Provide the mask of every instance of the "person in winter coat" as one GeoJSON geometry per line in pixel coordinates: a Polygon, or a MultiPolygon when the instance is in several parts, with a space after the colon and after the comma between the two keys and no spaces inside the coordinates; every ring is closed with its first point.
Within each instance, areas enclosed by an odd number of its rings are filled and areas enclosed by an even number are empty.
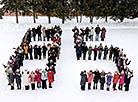
{"type": "Polygon", "coordinates": [[[87,74],[88,76],[88,90],[92,89],[91,88],[91,83],[93,79],[93,73],[91,69],[87,74]]]}
{"type": "Polygon", "coordinates": [[[119,90],[123,90],[124,81],[125,77],[124,72],[122,71],[119,78],[119,84],[118,88],[119,90]]]}
{"type": "Polygon", "coordinates": [[[96,45],[95,46],[93,50],[94,52],[94,61],[95,61],[97,57],[97,53],[98,49],[96,45]]]}
{"type": "Polygon", "coordinates": [[[33,48],[31,44],[29,46],[28,52],[30,56],[30,60],[33,60],[32,51],[33,53],[33,48]]]}
{"type": "Polygon", "coordinates": [[[15,73],[16,85],[17,83],[17,89],[19,89],[20,91],[21,87],[21,76],[20,69],[17,69],[15,73]]]}
{"type": "Polygon", "coordinates": [[[97,69],[93,72],[94,76],[93,83],[94,81],[93,89],[97,89],[99,78],[100,80],[100,74],[98,69],[97,69]]]}
{"type": "Polygon", "coordinates": [[[34,45],[34,59],[38,59],[38,49],[37,51],[38,45],[34,45]]]}
{"type": "Polygon", "coordinates": [[[104,41],[106,33],[106,30],[104,26],[101,31],[101,35],[100,38],[101,36],[101,41],[104,41]]]}
{"type": "Polygon", "coordinates": [[[4,67],[5,69],[6,67],[5,72],[8,83],[8,85],[10,85],[9,80],[9,76],[10,68],[11,68],[9,64],[9,60],[7,66],[3,64],[2,64],[4,67]]]}
{"type": "Polygon", "coordinates": [[[87,59],[86,58],[86,54],[88,50],[88,48],[85,42],[81,45],[82,47],[83,60],[87,59]]]}
{"type": "Polygon", "coordinates": [[[48,71],[48,76],[49,88],[52,88],[53,79],[54,73],[53,71],[49,70],[48,71]]]}
{"type": "Polygon", "coordinates": [[[45,42],[42,47],[43,58],[45,59],[46,57],[47,48],[45,44],[45,42]]]}
{"type": "Polygon", "coordinates": [[[42,69],[41,75],[42,85],[42,89],[47,89],[47,84],[46,84],[48,77],[48,75],[46,74],[48,74],[45,68],[43,71],[42,69]]]}
{"type": "Polygon", "coordinates": [[[103,60],[106,60],[107,59],[108,49],[107,45],[105,45],[104,50],[103,49],[104,53],[103,60]]]}
{"type": "Polygon", "coordinates": [[[38,40],[38,41],[42,41],[42,37],[41,34],[42,34],[41,30],[42,26],[40,24],[37,28],[38,40]]]}
{"type": "Polygon", "coordinates": [[[104,70],[102,70],[102,72],[100,74],[100,89],[103,90],[104,90],[105,78],[105,76],[106,74],[104,70]]]}
{"type": "Polygon", "coordinates": [[[82,52],[82,46],[81,48],[80,44],[77,45],[76,44],[74,48],[76,48],[76,54],[77,60],[81,60],[80,59],[82,52]]]}
{"type": "Polygon", "coordinates": [[[98,24],[97,27],[95,29],[96,36],[95,37],[95,41],[99,41],[99,34],[101,30],[98,24]]]}
{"type": "Polygon", "coordinates": [[[106,83],[107,87],[107,91],[111,90],[110,89],[110,87],[112,80],[113,77],[111,72],[108,72],[107,77],[106,75],[107,81],[106,83]]]}
{"type": "Polygon", "coordinates": [[[46,32],[47,41],[50,41],[51,35],[49,27],[48,29],[47,27],[46,32]]]}
{"type": "Polygon", "coordinates": [[[37,88],[41,88],[41,74],[39,69],[36,69],[35,72],[36,76],[37,88]]]}
{"type": "Polygon", "coordinates": [[[25,86],[25,90],[29,90],[30,86],[29,85],[29,71],[26,69],[22,72],[23,84],[25,86]]]}
{"type": "Polygon", "coordinates": [[[24,51],[25,59],[28,59],[28,49],[29,49],[27,44],[25,42],[24,44],[24,48],[23,46],[24,51]]]}
{"type": "Polygon", "coordinates": [[[37,49],[37,55],[38,53],[39,60],[41,60],[42,50],[41,52],[42,49],[40,44],[37,49]]]}
{"type": "Polygon", "coordinates": [[[86,71],[82,71],[80,75],[81,77],[80,86],[81,84],[81,90],[83,90],[84,92],[86,83],[88,81],[86,71]]]}
{"type": "Polygon", "coordinates": [[[32,32],[33,40],[36,41],[36,30],[34,26],[32,29],[32,32]]]}
{"type": "Polygon", "coordinates": [[[118,71],[115,71],[113,79],[113,89],[114,91],[117,90],[116,87],[117,84],[119,79],[119,75],[118,71]]]}
{"type": "Polygon", "coordinates": [[[125,78],[125,83],[124,88],[125,86],[125,91],[129,91],[129,87],[131,80],[131,79],[133,76],[133,71],[129,72],[128,72],[126,77],[125,78]]]}
{"type": "Polygon", "coordinates": [[[89,34],[89,37],[90,41],[93,41],[94,29],[94,27],[91,27],[89,34]]]}
{"type": "Polygon", "coordinates": [[[89,46],[88,51],[88,60],[91,60],[91,57],[93,49],[92,46],[89,46]]]}
{"type": "Polygon", "coordinates": [[[113,52],[113,48],[114,50],[113,45],[111,45],[109,49],[109,60],[112,60],[113,52]]]}
{"type": "Polygon", "coordinates": [[[46,35],[46,27],[42,27],[42,31],[43,41],[45,41],[46,35]]]}
{"type": "Polygon", "coordinates": [[[11,90],[14,90],[14,79],[15,75],[10,67],[9,72],[9,76],[8,74],[9,79],[10,87],[11,85],[11,90]]]}
{"type": "Polygon", "coordinates": [[[27,31],[27,37],[29,44],[31,42],[32,34],[31,36],[31,31],[30,27],[27,31]]]}
{"type": "Polygon", "coordinates": [[[85,32],[86,37],[86,41],[88,41],[89,34],[90,30],[89,27],[86,27],[85,32]]]}
{"type": "Polygon", "coordinates": [[[98,55],[98,59],[101,59],[102,54],[103,50],[103,46],[101,42],[100,45],[98,47],[98,53],[99,51],[98,55]]]}
{"type": "Polygon", "coordinates": [[[35,73],[35,72],[32,71],[29,76],[29,82],[30,80],[32,90],[35,90],[35,82],[38,80],[36,79],[37,77],[35,73]]]}

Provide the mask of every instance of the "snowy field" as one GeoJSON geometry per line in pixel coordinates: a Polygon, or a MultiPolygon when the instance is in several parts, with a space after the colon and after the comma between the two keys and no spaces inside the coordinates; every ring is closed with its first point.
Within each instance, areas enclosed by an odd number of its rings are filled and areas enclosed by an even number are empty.
{"type": "MultiPolygon", "coordinates": [[[[4,17],[4,19],[0,21],[0,64],[1,69],[0,70],[0,102],[43,102],[41,101],[50,102],[95,102],[93,101],[99,102],[103,101],[110,102],[136,102],[138,99],[138,62],[137,64],[138,58],[138,45],[137,47],[138,41],[138,19],[130,20],[124,19],[126,20],[122,23],[115,22],[111,20],[106,24],[103,19],[98,20],[94,19],[94,23],[92,24],[88,23],[90,19],[84,18],[81,24],[79,23],[77,24],[75,19],[71,21],[66,21],[64,25],[60,23],[62,21],[56,18],[52,18],[52,24],[47,24],[47,17],[41,17],[37,20],[37,24],[32,24],[33,20],[32,17],[20,17],[19,20],[20,23],[18,24],[15,23],[15,17],[4,17]],[[53,88],[45,90],[40,89],[25,91],[22,87],[22,90],[15,90],[11,91],[8,85],[7,87],[7,82],[2,63],[6,64],[8,60],[10,55],[15,51],[11,48],[16,47],[20,44],[22,38],[23,38],[24,34],[28,28],[36,27],[38,24],[42,24],[42,26],[50,27],[56,25],[54,24],[60,25],[63,30],[61,52],[60,59],[57,63],[56,70],[55,82],[53,84],[53,88]],[[103,44],[109,46],[113,43],[113,46],[117,46],[124,49],[124,52],[130,60],[133,60],[129,66],[134,72],[134,76],[131,81],[130,88],[130,92],[120,91],[112,91],[106,92],[108,91],[94,90],[88,90],[86,85],[86,91],[81,92],[80,87],[80,72],[83,70],[89,71],[90,69],[95,70],[97,67],[100,71],[103,69],[108,72],[109,70],[113,73],[116,69],[114,63],[110,61],[88,61],[89,60],[83,61],[84,60],[77,61],[75,55],[75,51],[74,49],[72,28],[76,25],[79,27],[83,27],[90,26],[96,27],[97,23],[102,27],[104,26],[107,30],[107,36],[103,44]]],[[[24,61],[24,65],[22,69],[28,68],[29,70],[33,70],[37,68],[45,68],[46,60],[39,61],[38,59],[34,61],[24,61]]],[[[100,41],[96,42],[87,42],[87,45],[99,45],[100,41]]]]}

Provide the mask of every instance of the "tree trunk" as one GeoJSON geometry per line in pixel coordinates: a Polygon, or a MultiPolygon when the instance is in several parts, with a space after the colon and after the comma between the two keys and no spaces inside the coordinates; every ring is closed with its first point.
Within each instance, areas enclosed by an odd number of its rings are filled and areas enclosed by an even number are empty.
{"type": "Polygon", "coordinates": [[[49,13],[48,18],[48,23],[51,24],[51,18],[49,13]]]}
{"type": "Polygon", "coordinates": [[[62,12],[62,24],[66,23],[65,22],[65,19],[64,10],[62,12]]]}
{"type": "Polygon", "coordinates": [[[33,20],[35,24],[36,22],[36,17],[35,19],[36,15],[35,17],[35,11],[33,9],[33,20]]]}
{"type": "Polygon", "coordinates": [[[15,11],[16,15],[16,23],[19,23],[18,18],[18,9],[16,7],[15,11]]]}
{"type": "Polygon", "coordinates": [[[78,17],[78,15],[76,15],[76,19],[77,23],[79,22],[78,17]]]}
{"type": "Polygon", "coordinates": [[[90,16],[90,23],[93,23],[93,16],[90,16]]]}
{"type": "Polygon", "coordinates": [[[35,14],[35,18],[38,19],[38,17],[36,13],[35,14]]]}
{"type": "Polygon", "coordinates": [[[35,6],[35,2],[36,1],[32,0],[33,4],[33,22],[36,23],[36,17],[35,6]]]}
{"type": "Polygon", "coordinates": [[[65,19],[63,15],[62,20],[62,24],[66,23],[65,22],[65,19]]]}
{"type": "Polygon", "coordinates": [[[105,18],[105,22],[107,22],[107,17],[108,19],[107,15],[105,18]]]}
{"type": "Polygon", "coordinates": [[[82,13],[80,16],[80,24],[82,21],[82,13]]]}

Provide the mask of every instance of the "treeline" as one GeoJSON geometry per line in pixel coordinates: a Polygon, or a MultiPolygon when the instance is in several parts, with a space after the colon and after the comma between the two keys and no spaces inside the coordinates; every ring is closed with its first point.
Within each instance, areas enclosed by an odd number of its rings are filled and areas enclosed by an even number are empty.
{"type": "Polygon", "coordinates": [[[62,19],[62,23],[65,23],[65,20],[68,19],[72,20],[70,19],[76,18],[76,21],[81,23],[82,19],[82,15],[83,16],[89,17],[90,21],[90,23],[93,23],[93,19],[94,17],[101,18],[105,18],[106,23],[107,21],[107,17],[111,17],[109,18],[115,20],[120,20],[120,22],[123,22],[124,18],[134,19],[134,18],[138,17],[138,0],[1,0],[1,4],[4,5],[2,9],[3,12],[15,12],[16,18],[16,23],[19,23],[18,18],[19,11],[20,13],[21,11],[24,16],[31,14],[30,13],[32,14],[34,23],[36,23],[37,13],[40,13],[45,16],[48,16],[48,23],[51,23],[51,17],[54,16],[55,16],[62,19]]]}

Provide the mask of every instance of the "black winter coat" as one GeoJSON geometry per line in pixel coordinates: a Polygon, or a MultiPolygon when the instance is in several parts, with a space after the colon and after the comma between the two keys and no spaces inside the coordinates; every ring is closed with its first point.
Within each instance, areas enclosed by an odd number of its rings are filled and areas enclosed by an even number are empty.
{"type": "Polygon", "coordinates": [[[16,83],[20,84],[21,82],[21,76],[20,72],[15,72],[16,83]]]}
{"type": "Polygon", "coordinates": [[[94,80],[93,81],[94,83],[98,83],[98,82],[100,78],[100,74],[98,70],[98,72],[94,71],[96,72],[93,72],[94,76],[94,80]]]}
{"type": "Polygon", "coordinates": [[[96,34],[99,34],[101,30],[100,27],[96,27],[95,30],[96,34]]]}
{"type": "Polygon", "coordinates": [[[87,76],[86,74],[82,74],[81,72],[80,76],[81,74],[81,79],[80,84],[81,86],[85,86],[86,82],[88,81],[87,76]]]}

